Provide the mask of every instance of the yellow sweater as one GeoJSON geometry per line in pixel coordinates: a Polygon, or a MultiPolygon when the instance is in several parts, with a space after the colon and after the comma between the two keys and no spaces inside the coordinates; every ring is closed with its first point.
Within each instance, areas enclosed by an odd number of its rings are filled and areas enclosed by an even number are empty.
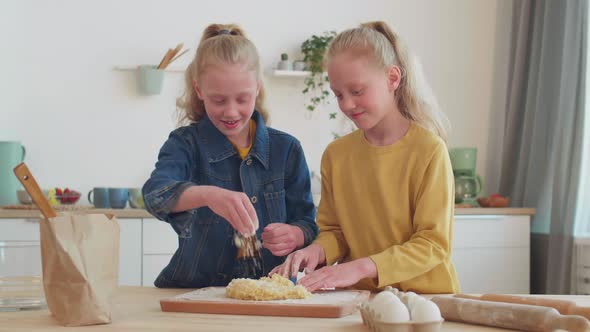
{"type": "Polygon", "coordinates": [[[256,122],[254,120],[250,120],[249,128],[250,142],[249,146],[245,147],[246,148],[241,148],[232,141],[230,139],[230,143],[235,147],[238,152],[239,155],[242,160],[246,158],[252,147],[254,139],[255,139],[256,126],[256,122]]]}
{"type": "Polygon", "coordinates": [[[459,286],[451,258],[452,226],[454,207],[454,179],[446,145],[439,137],[424,128],[412,123],[406,135],[390,146],[373,146],[367,142],[362,131],[358,130],[331,143],[323,154],[321,165],[322,185],[321,201],[318,209],[317,222],[321,232],[315,242],[325,248],[327,263],[346,262],[369,256],[375,263],[378,271],[378,280],[364,279],[353,287],[374,290],[389,285],[405,291],[424,293],[459,293],[459,286]]]}

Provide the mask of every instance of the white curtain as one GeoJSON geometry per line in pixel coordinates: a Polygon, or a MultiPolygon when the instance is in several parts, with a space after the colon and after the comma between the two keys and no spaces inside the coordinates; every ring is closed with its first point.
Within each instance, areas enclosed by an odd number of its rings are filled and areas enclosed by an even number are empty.
{"type": "MultiPolygon", "coordinates": [[[[523,0],[514,2],[513,35],[505,121],[502,166],[500,181],[500,193],[510,196],[513,206],[534,206],[537,211],[532,224],[531,251],[532,293],[562,294],[571,292],[571,272],[575,225],[574,220],[581,186],[583,127],[585,119],[588,4],[587,0],[554,1],[550,0],[523,0]]],[[[587,200],[581,204],[589,204],[587,200]]]]}
{"type": "MultiPolygon", "coordinates": [[[[585,109],[586,114],[584,126],[584,135],[582,147],[582,159],[579,190],[577,207],[575,217],[575,223],[576,227],[575,234],[575,239],[574,258],[572,264],[572,273],[571,294],[590,294],[590,268],[584,264],[590,254],[590,98],[587,98],[585,109]]],[[[586,81],[590,83],[590,71],[587,66],[586,71],[586,81]]],[[[586,85],[586,96],[590,96],[590,84],[586,85]]],[[[587,45],[590,45],[590,34],[589,32],[587,45]]]]}

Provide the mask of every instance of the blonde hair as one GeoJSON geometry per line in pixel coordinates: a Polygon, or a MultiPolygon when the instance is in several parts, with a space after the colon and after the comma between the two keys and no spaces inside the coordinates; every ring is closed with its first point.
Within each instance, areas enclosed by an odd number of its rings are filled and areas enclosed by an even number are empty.
{"type": "Polygon", "coordinates": [[[227,25],[221,24],[211,24],[204,31],[202,36],[194,58],[186,70],[185,75],[185,92],[176,102],[178,117],[178,124],[180,125],[199,122],[206,114],[205,107],[203,101],[199,99],[193,85],[193,79],[200,83],[200,79],[208,66],[221,63],[232,64],[243,63],[251,70],[255,71],[257,78],[261,85],[255,103],[255,108],[261,115],[264,122],[266,123],[268,119],[268,113],[264,105],[265,92],[262,83],[262,75],[258,51],[252,42],[246,38],[245,34],[239,26],[232,24],[227,25]]]}
{"type": "Polygon", "coordinates": [[[446,143],[449,124],[448,119],[441,110],[435,97],[426,80],[420,64],[416,58],[410,58],[407,50],[396,34],[383,22],[377,21],[363,24],[358,28],[346,30],[337,35],[330,45],[327,53],[326,62],[334,55],[344,52],[351,52],[356,55],[369,57],[379,66],[385,69],[397,64],[402,73],[399,86],[396,91],[397,105],[401,115],[440,136],[446,143]]]}

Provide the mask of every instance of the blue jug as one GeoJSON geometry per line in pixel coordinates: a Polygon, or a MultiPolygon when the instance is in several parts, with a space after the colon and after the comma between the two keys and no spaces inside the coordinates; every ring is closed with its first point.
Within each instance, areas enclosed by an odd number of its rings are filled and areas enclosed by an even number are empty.
{"type": "Polygon", "coordinates": [[[16,191],[21,188],[21,185],[13,172],[14,167],[24,161],[26,151],[19,141],[0,141],[0,206],[13,205],[18,203],[16,191]]]}

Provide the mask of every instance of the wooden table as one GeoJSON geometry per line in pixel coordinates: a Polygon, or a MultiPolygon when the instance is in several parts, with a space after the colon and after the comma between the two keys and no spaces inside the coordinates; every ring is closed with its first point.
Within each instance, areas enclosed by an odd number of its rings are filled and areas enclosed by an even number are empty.
{"type": "MultiPolygon", "coordinates": [[[[70,332],[79,331],[191,331],[253,331],[257,332],[276,331],[302,331],[306,332],[319,331],[370,331],[362,323],[359,313],[337,319],[327,318],[300,318],[201,314],[161,312],[158,299],[174,296],[189,291],[188,289],[162,289],[143,287],[121,287],[114,301],[113,320],[111,324],[82,327],[70,327],[66,328],[58,325],[47,309],[42,310],[11,312],[0,312],[0,331],[66,331],[70,332]]],[[[445,322],[441,331],[508,331],[487,327],[445,322]]],[[[553,298],[572,300],[583,306],[590,306],[590,296],[549,296],[553,298]]]]}

